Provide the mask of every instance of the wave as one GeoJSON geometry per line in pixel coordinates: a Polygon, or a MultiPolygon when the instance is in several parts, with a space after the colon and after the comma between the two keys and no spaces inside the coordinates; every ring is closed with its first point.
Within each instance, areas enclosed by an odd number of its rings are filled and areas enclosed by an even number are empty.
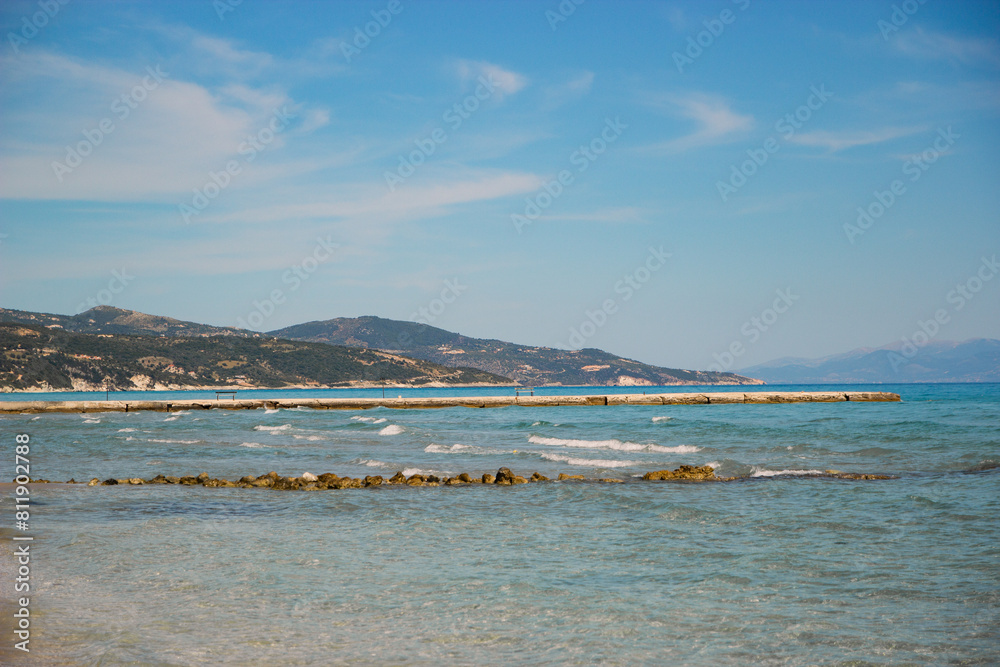
{"type": "Polygon", "coordinates": [[[130,428],[121,428],[123,429],[118,429],[118,431],[116,432],[123,433],[135,432],[138,429],[130,428]]]}
{"type": "Polygon", "coordinates": [[[238,445],[242,447],[253,448],[270,448],[274,446],[255,442],[243,442],[238,445]]]}
{"type": "Polygon", "coordinates": [[[321,441],[327,439],[323,436],[315,435],[292,435],[294,439],[310,441],[321,441]]]}
{"type": "Polygon", "coordinates": [[[820,475],[827,474],[822,470],[773,470],[765,469],[754,466],[752,471],[749,477],[767,477],[782,476],[786,475],[791,476],[816,475],[820,475]]]}
{"type": "Polygon", "coordinates": [[[173,416],[166,418],[162,421],[167,422],[175,421],[179,419],[179,416],[173,416]]]}
{"type": "Polygon", "coordinates": [[[532,435],[528,439],[530,443],[543,445],[593,449],[607,449],[619,451],[638,452],[642,451],[664,453],[691,453],[700,451],[699,447],[691,445],[681,445],[670,447],[651,444],[644,444],[629,442],[624,442],[614,439],[596,441],[576,439],[551,438],[532,435]]]}
{"type": "Polygon", "coordinates": [[[655,416],[651,418],[653,423],[660,423],[669,421],[675,419],[671,416],[655,416]]]}
{"type": "Polygon", "coordinates": [[[433,470],[416,468],[406,468],[401,471],[405,477],[409,477],[415,474],[425,475],[436,474],[440,471],[433,470]]]}
{"type": "Polygon", "coordinates": [[[369,467],[386,468],[392,467],[391,464],[382,461],[376,460],[364,459],[360,459],[352,463],[356,463],[359,465],[364,465],[369,467]]]}
{"type": "Polygon", "coordinates": [[[289,424],[285,424],[280,426],[274,426],[258,425],[253,427],[253,430],[258,431],[274,432],[290,430],[293,427],[289,424]]]}
{"type": "Polygon", "coordinates": [[[403,433],[404,429],[400,425],[390,424],[379,431],[378,434],[383,436],[396,435],[403,433]]]}
{"type": "Polygon", "coordinates": [[[278,409],[266,409],[264,414],[274,414],[280,412],[280,410],[278,409]]]}
{"type": "Polygon", "coordinates": [[[431,444],[424,448],[424,451],[430,453],[451,453],[468,452],[477,448],[469,445],[457,444],[457,443],[451,446],[447,446],[435,444],[431,444]]]}
{"type": "Polygon", "coordinates": [[[384,423],[388,420],[385,418],[380,418],[365,416],[352,416],[350,419],[354,421],[376,424],[384,423]]]}
{"type": "Polygon", "coordinates": [[[542,453],[541,457],[547,460],[566,463],[570,465],[600,468],[610,468],[629,467],[641,464],[635,461],[610,460],[600,459],[587,459],[565,456],[556,454],[542,453]]]}
{"type": "Polygon", "coordinates": [[[174,444],[196,444],[203,441],[199,440],[184,440],[166,439],[162,439],[148,438],[147,442],[159,443],[174,444]]]}

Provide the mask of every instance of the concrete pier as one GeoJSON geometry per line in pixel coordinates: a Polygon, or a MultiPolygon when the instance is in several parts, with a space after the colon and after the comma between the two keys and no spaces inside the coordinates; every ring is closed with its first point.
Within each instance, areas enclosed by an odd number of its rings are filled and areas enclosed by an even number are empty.
{"type": "Polygon", "coordinates": [[[901,400],[898,394],[886,392],[761,392],[735,392],[537,396],[406,397],[402,398],[295,398],[243,400],[221,399],[136,400],[116,401],[0,401],[0,414],[39,413],[77,413],[159,411],[164,412],[186,410],[219,409],[228,410],[298,408],[359,410],[380,407],[399,409],[425,409],[454,407],[489,408],[515,406],[530,407],[575,406],[664,405],[763,404],[818,402],[897,402],[901,400]]]}

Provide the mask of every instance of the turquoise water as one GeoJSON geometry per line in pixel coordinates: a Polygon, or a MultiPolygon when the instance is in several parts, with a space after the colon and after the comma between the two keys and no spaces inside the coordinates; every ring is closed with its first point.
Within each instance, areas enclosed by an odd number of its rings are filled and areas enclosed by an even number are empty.
{"type": "MultiPolygon", "coordinates": [[[[377,488],[314,492],[164,486],[35,488],[32,511],[32,662],[39,664],[328,664],[332,663],[711,664],[998,664],[1000,648],[1000,384],[842,387],[897,391],[905,402],[812,404],[333,411],[304,410],[16,416],[0,417],[4,479],[13,477],[13,433],[30,433],[32,474],[54,480],[209,473],[234,480],[244,474],[326,472],[355,476],[417,472],[482,474],[506,465],[521,475],[565,473],[624,479],[626,484],[558,482],[507,487],[377,488]],[[708,463],[743,480],[722,484],[646,483],[636,478],[645,471],[708,463]],[[807,476],[826,469],[897,474],[891,481],[851,481],[807,476]]],[[[0,528],[6,569],[9,562],[9,520],[0,528]]],[[[15,660],[6,634],[0,659],[15,660]]]]}

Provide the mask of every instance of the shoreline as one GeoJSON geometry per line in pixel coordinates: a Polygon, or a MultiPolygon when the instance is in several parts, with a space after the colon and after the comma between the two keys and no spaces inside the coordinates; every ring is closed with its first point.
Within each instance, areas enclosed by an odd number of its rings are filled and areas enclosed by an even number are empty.
{"type": "Polygon", "coordinates": [[[151,411],[166,412],[188,410],[224,409],[229,410],[300,408],[357,410],[382,407],[397,409],[427,409],[457,407],[479,408],[581,406],[763,404],[857,402],[901,402],[899,394],[884,392],[786,392],[736,392],[530,396],[407,397],[403,398],[344,398],[212,399],[69,401],[0,401],[0,414],[74,413],[151,411]]]}

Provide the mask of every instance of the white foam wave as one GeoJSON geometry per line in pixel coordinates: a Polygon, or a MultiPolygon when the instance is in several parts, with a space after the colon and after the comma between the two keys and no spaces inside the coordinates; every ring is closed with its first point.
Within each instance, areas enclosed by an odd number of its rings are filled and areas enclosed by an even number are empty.
{"type": "Polygon", "coordinates": [[[172,416],[170,417],[166,418],[162,421],[166,422],[169,422],[178,420],[180,418],[177,416],[172,416]]]}
{"type": "Polygon", "coordinates": [[[713,461],[708,463],[704,465],[706,465],[714,469],[719,469],[717,468],[721,467],[721,463],[717,461],[713,461]]]}
{"type": "Polygon", "coordinates": [[[824,471],[820,470],[771,470],[755,467],[754,467],[750,477],[770,477],[782,475],[809,475],[824,474],[824,471]]]}
{"type": "Polygon", "coordinates": [[[406,468],[400,472],[406,477],[409,477],[415,474],[428,475],[437,473],[437,471],[415,468],[406,468]]]}
{"type": "Polygon", "coordinates": [[[362,459],[357,463],[370,467],[379,467],[381,468],[390,467],[390,464],[381,461],[375,460],[362,459]]]}
{"type": "Polygon", "coordinates": [[[653,423],[657,423],[666,422],[671,420],[674,418],[671,416],[655,416],[651,418],[653,423]]]}
{"type": "Polygon", "coordinates": [[[116,432],[123,433],[134,432],[137,430],[133,428],[121,428],[123,429],[118,429],[118,431],[116,432]]]}
{"type": "Polygon", "coordinates": [[[278,409],[265,409],[265,413],[263,414],[274,414],[280,412],[280,410],[278,409]]]}
{"type": "Polygon", "coordinates": [[[651,444],[645,444],[621,441],[616,439],[594,441],[578,439],[551,438],[531,435],[528,439],[532,444],[591,449],[606,449],[619,451],[636,452],[640,451],[666,453],[691,453],[699,451],[700,447],[689,445],[681,445],[669,447],[651,444]]]}
{"type": "Polygon", "coordinates": [[[35,421],[41,419],[41,417],[39,416],[34,416],[36,417],[32,417],[29,421],[35,421]]]}
{"type": "Polygon", "coordinates": [[[148,438],[147,442],[159,443],[176,444],[197,444],[201,440],[186,440],[166,439],[162,439],[148,438]]]}
{"type": "Polygon", "coordinates": [[[541,457],[547,460],[566,463],[570,465],[591,467],[604,468],[610,468],[629,467],[639,465],[639,462],[633,461],[629,461],[598,459],[587,459],[565,456],[556,454],[542,453],[541,457]]]}
{"type": "Polygon", "coordinates": [[[88,424],[97,424],[101,423],[101,419],[86,419],[82,422],[88,424]]]}
{"type": "Polygon", "coordinates": [[[400,425],[390,424],[379,431],[379,435],[387,436],[392,435],[397,435],[403,433],[404,429],[400,425]]]}
{"type": "Polygon", "coordinates": [[[285,424],[280,426],[272,426],[260,425],[254,426],[253,430],[258,431],[274,432],[290,430],[293,427],[289,424],[285,424]]]}
{"type": "Polygon", "coordinates": [[[255,442],[243,442],[238,445],[242,447],[253,448],[270,448],[273,446],[255,442]]]}
{"type": "Polygon", "coordinates": [[[424,451],[430,453],[450,453],[467,452],[476,448],[472,446],[466,445],[456,443],[456,444],[449,446],[434,444],[429,445],[423,449],[424,451]]]}
{"type": "Polygon", "coordinates": [[[316,435],[293,435],[292,437],[295,439],[311,441],[319,441],[327,439],[322,436],[316,435]]]}
{"type": "Polygon", "coordinates": [[[367,416],[353,416],[349,419],[356,421],[375,424],[385,423],[388,420],[385,418],[379,418],[367,416]]]}

